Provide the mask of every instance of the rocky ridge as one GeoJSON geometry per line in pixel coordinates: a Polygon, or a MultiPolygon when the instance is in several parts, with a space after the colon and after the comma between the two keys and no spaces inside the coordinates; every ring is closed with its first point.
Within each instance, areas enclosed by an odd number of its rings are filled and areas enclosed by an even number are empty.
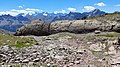
{"type": "Polygon", "coordinates": [[[42,21],[37,20],[31,23],[32,24],[27,24],[27,25],[20,28],[16,31],[15,35],[40,35],[40,36],[44,35],[48,35],[62,32],[78,33],[86,33],[98,31],[107,32],[111,32],[111,31],[115,32],[119,32],[120,28],[120,24],[118,22],[112,21],[114,22],[108,21],[102,22],[95,20],[75,20],[71,21],[67,20],[62,21],[58,21],[51,23],[49,23],[42,21]]]}

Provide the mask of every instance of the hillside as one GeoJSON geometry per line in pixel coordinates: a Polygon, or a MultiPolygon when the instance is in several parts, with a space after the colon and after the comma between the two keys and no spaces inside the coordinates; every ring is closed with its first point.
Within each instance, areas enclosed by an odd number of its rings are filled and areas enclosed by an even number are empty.
{"type": "Polygon", "coordinates": [[[119,23],[120,21],[120,12],[116,12],[118,13],[109,13],[105,15],[98,16],[94,17],[90,17],[87,19],[96,19],[96,20],[104,22],[105,21],[114,21],[119,23]]]}
{"type": "Polygon", "coordinates": [[[28,22],[32,22],[27,18],[22,16],[16,16],[16,17],[9,15],[3,15],[1,16],[0,17],[0,28],[3,29],[13,32],[17,31],[15,30],[17,29],[24,25],[30,23],[28,22]]]}
{"type": "Polygon", "coordinates": [[[11,35],[15,33],[2,29],[0,29],[0,34],[11,35]]]}

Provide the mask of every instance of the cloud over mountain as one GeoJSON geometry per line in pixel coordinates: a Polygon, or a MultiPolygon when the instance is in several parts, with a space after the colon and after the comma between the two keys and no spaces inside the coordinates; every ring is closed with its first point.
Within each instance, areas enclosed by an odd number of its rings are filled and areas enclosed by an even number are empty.
{"type": "Polygon", "coordinates": [[[102,2],[98,3],[93,5],[96,5],[101,7],[106,6],[106,4],[102,2]]]}
{"type": "Polygon", "coordinates": [[[74,12],[76,11],[76,8],[68,8],[69,11],[74,12]]]}
{"type": "Polygon", "coordinates": [[[84,10],[90,10],[88,11],[93,10],[96,8],[92,6],[84,6],[84,10]]]}
{"type": "Polygon", "coordinates": [[[65,13],[66,11],[62,9],[63,10],[58,11],[54,11],[55,14],[60,13],[65,13]]]}
{"type": "MultiPolygon", "coordinates": [[[[15,16],[21,13],[24,13],[24,15],[28,14],[31,15],[36,13],[34,12],[42,12],[42,10],[31,8],[25,8],[27,9],[19,10],[13,9],[9,11],[4,11],[0,12],[0,15],[6,15],[11,14],[9,15],[15,16]]],[[[21,7],[20,5],[19,7],[21,7]]]]}
{"type": "Polygon", "coordinates": [[[23,6],[18,6],[19,8],[23,8],[23,6]]]}

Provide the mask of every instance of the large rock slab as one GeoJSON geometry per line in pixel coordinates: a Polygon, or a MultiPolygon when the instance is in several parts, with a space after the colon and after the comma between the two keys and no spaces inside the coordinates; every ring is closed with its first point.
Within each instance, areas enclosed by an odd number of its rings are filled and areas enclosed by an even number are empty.
{"type": "Polygon", "coordinates": [[[32,22],[31,23],[24,26],[20,28],[16,31],[15,35],[38,35],[40,36],[53,34],[61,32],[65,32],[78,33],[84,33],[95,32],[96,30],[101,31],[110,32],[112,31],[119,32],[120,28],[120,24],[114,21],[113,22],[111,21],[106,21],[102,22],[104,21],[92,20],[74,20],[68,21],[70,20],[57,21],[50,23],[42,21],[37,20],[32,22]]]}

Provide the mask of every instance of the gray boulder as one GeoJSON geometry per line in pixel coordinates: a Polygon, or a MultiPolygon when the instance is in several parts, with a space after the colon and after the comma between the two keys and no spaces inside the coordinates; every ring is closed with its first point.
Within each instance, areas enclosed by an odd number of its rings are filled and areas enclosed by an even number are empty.
{"type": "Polygon", "coordinates": [[[43,21],[39,21],[38,20],[34,21],[30,24],[28,24],[18,29],[16,33],[14,34],[17,35],[49,35],[49,31],[50,23],[47,23],[43,21]]]}

